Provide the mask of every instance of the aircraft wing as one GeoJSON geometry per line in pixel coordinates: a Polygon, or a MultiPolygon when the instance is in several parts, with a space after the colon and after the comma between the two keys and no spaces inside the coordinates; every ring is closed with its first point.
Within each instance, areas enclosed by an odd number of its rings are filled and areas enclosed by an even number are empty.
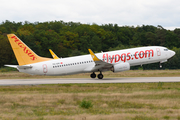
{"type": "Polygon", "coordinates": [[[59,59],[59,58],[50,48],[49,50],[51,54],[54,59],[59,59]]]}
{"type": "Polygon", "coordinates": [[[108,69],[112,68],[113,64],[105,62],[100,59],[95,55],[91,49],[88,49],[94,62],[95,62],[95,66],[91,68],[90,67],[91,71],[95,71],[100,70],[108,69]]]}

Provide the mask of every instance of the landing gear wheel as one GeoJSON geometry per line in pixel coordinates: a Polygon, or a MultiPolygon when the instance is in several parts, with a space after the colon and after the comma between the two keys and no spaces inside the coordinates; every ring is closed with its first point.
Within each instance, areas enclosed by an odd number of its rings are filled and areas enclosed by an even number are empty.
{"type": "Polygon", "coordinates": [[[89,76],[92,78],[96,78],[96,74],[94,72],[89,76]]]}
{"type": "Polygon", "coordinates": [[[162,68],[161,61],[160,63],[160,68],[162,68]]]}
{"type": "Polygon", "coordinates": [[[101,79],[103,78],[103,74],[98,74],[98,78],[101,79]]]}

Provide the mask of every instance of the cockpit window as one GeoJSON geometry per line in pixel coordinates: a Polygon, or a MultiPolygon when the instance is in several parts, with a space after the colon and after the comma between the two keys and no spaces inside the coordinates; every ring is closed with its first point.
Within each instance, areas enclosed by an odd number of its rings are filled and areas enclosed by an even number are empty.
{"type": "Polygon", "coordinates": [[[168,49],[164,49],[164,51],[168,51],[168,49]]]}

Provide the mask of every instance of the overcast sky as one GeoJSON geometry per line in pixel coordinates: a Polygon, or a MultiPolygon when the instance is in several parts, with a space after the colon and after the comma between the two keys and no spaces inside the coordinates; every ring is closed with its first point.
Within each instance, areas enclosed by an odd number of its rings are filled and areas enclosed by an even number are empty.
{"type": "Polygon", "coordinates": [[[25,22],[23,21],[35,22],[56,21],[62,20],[65,22],[69,22],[69,21],[82,23],[89,24],[95,23],[100,25],[112,23],[113,24],[117,24],[120,26],[131,26],[151,25],[155,26],[160,25],[167,29],[173,30],[176,28],[180,28],[180,0],[0,0],[0,23],[6,20],[18,22],[25,22]]]}

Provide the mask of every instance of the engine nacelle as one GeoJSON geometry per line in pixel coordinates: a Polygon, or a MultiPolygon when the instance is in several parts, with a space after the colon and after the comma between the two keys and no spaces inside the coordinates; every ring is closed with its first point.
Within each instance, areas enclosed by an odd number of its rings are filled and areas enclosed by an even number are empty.
{"type": "Polygon", "coordinates": [[[111,71],[116,72],[120,72],[130,70],[130,64],[128,63],[121,63],[114,65],[111,71]]]}

